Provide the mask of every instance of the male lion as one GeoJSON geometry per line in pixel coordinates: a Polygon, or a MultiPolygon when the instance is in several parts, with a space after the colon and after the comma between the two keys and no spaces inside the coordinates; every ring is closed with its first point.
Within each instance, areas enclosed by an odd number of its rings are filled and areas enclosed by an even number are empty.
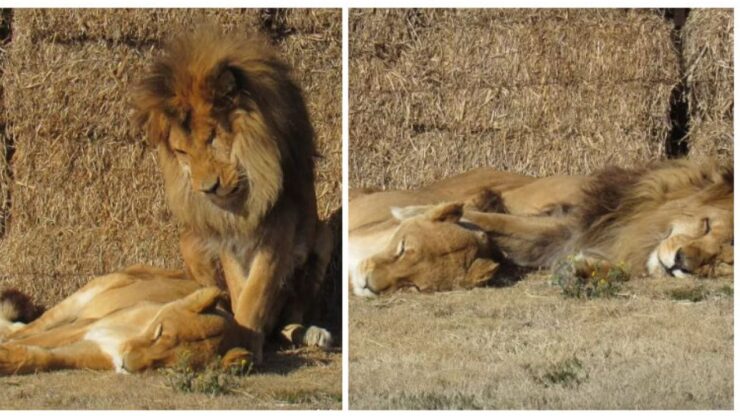
{"type": "MultiPolygon", "coordinates": [[[[217,305],[223,291],[213,286],[202,287],[183,273],[142,266],[134,266],[120,272],[98,277],[27,325],[17,323],[0,328],[0,374],[4,375],[77,368],[134,372],[152,368],[171,366],[186,356],[192,366],[201,367],[218,354],[223,355],[223,365],[237,364],[243,359],[248,361],[248,352],[239,346],[244,343],[244,331],[234,321],[233,317],[217,305]]],[[[12,312],[12,304],[4,302],[3,313],[12,312]]]]}
{"type": "Polygon", "coordinates": [[[408,286],[423,290],[441,290],[479,285],[491,278],[497,267],[488,265],[488,277],[462,278],[471,274],[470,267],[487,259],[496,263],[505,262],[524,267],[550,267],[566,256],[577,255],[579,269],[620,262],[634,275],[683,277],[706,274],[714,262],[732,263],[733,227],[733,170],[712,163],[698,164],[686,161],[668,161],[654,164],[642,169],[606,169],[592,176],[534,178],[482,168],[414,191],[396,191],[360,194],[350,201],[350,273],[353,290],[356,295],[370,296],[408,286]],[[440,219],[439,212],[455,213],[440,219]],[[487,239],[471,237],[485,232],[487,239]]]}
{"type": "Polygon", "coordinates": [[[271,332],[281,318],[295,330],[291,337],[298,343],[328,347],[332,341],[329,332],[316,326],[305,329],[300,325],[318,292],[328,264],[332,244],[328,226],[318,221],[314,185],[314,134],[300,89],[290,77],[288,65],[279,59],[261,38],[222,34],[216,28],[208,27],[174,39],[143,80],[135,94],[138,121],[146,130],[149,142],[157,148],[169,207],[185,228],[181,241],[181,249],[189,274],[196,280],[207,285],[226,283],[236,322],[253,332],[250,348],[256,362],[260,362],[264,335],[271,332]]]}

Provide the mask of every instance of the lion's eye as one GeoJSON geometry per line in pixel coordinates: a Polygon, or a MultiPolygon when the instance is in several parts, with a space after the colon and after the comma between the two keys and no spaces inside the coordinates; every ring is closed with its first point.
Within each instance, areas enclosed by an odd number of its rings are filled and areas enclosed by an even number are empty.
{"type": "Polygon", "coordinates": [[[206,143],[208,146],[212,145],[216,137],[216,132],[214,131],[216,130],[212,131],[206,143]]]}
{"type": "Polygon", "coordinates": [[[183,149],[175,148],[174,151],[178,154],[182,155],[186,155],[187,154],[183,149]]]}
{"type": "Polygon", "coordinates": [[[711,228],[709,218],[705,218],[702,220],[703,232],[704,234],[708,234],[711,230],[711,228]]]}

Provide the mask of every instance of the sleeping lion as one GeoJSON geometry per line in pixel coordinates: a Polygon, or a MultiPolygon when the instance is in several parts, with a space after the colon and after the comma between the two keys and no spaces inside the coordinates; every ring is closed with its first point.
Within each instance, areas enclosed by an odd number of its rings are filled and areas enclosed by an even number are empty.
{"type": "Polygon", "coordinates": [[[350,282],[354,295],[371,296],[408,287],[423,291],[449,290],[484,285],[493,278],[502,262],[524,267],[551,267],[565,257],[574,256],[581,265],[623,264],[631,276],[665,276],[682,277],[707,275],[715,263],[733,263],[733,169],[714,163],[698,163],[682,160],[655,163],[639,169],[608,168],[589,176],[558,176],[538,178],[486,169],[479,169],[411,191],[353,192],[349,207],[349,256],[350,282]]]}

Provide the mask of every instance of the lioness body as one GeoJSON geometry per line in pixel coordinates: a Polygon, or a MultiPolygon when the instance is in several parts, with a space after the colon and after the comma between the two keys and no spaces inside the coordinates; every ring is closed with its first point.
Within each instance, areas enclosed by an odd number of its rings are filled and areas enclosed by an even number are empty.
{"type": "MultiPolygon", "coordinates": [[[[624,264],[633,275],[671,275],[681,277],[696,272],[716,258],[731,262],[733,186],[731,170],[710,163],[700,164],[674,160],[635,170],[610,169],[591,176],[532,178],[486,170],[478,170],[434,184],[417,191],[394,191],[360,195],[350,202],[350,273],[354,292],[359,295],[370,295],[399,288],[401,282],[425,290],[440,290],[447,276],[429,277],[441,270],[457,268],[457,274],[466,274],[470,259],[459,260],[464,246],[490,244],[498,255],[494,259],[528,267],[549,267],[565,256],[573,254],[624,264]],[[481,193],[495,195],[494,205],[482,209],[470,202],[480,198],[481,193]],[[465,233],[486,232],[487,241],[464,238],[465,233]],[[444,212],[457,212],[452,216],[438,216],[444,212]],[[462,202],[467,202],[463,218],[462,202]]],[[[473,279],[482,284],[486,279],[473,279]]],[[[485,257],[483,249],[478,255],[485,257]]]]}
{"type": "MultiPolygon", "coordinates": [[[[223,275],[237,322],[252,333],[250,346],[259,361],[265,334],[271,332],[281,318],[283,324],[301,324],[319,293],[329,259],[332,245],[328,227],[318,220],[314,187],[314,140],[313,131],[300,89],[291,78],[289,67],[277,57],[262,39],[223,35],[214,27],[175,39],[142,83],[135,99],[140,123],[146,127],[149,140],[156,146],[170,208],[185,228],[181,241],[181,249],[189,274],[203,284],[221,284],[223,275]]],[[[329,333],[322,330],[321,336],[312,338],[318,345],[326,347],[332,342],[329,333]]]]}
{"type": "Polygon", "coordinates": [[[0,375],[77,368],[130,372],[173,365],[186,353],[191,365],[202,365],[220,354],[226,354],[231,361],[236,358],[250,359],[247,352],[237,347],[245,342],[243,333],[230,314],[218,309],[217,304],[222,292],[214,287],[202,287],[183,273],[141,266],[135,266],[123,271],[96,278],[30,323],[24,326],[8,327],[0,336],[0,375]]]}
{"type": "MultiPolygon", "coordinates": [[[[391,242],[398,233],[399,221],[392,213],[392,209],[413,206],[427,206],[449,202],[470,200],[483,191],[496,192],[506,204],[507,211],[519,215],[535,215],[580,201],[582,185],[587,179],[582,176],[564,176],[537,178],[485,168],[480,168],[429,185],[417,190],[402,190],[379,192],[355,192],[349,203],[349,255],[348,260],[352,290],[359,295],[372,295],[363,289],[368,259],[381,260],[383,251],[396,246],[391,242]]],[[[438,231],[440,225],[447,230],[430,239],[441,239],[446,245],[457,246],[465,245],[469,241],[481,241],[472,230],[452,224],[436,225],[430,229],[438,231]]],[[[463,260],[465,272],[477,271],[471,277],[473,285],[482,284],[486,280],[480,273],[495,266],[489,264],[485,266],[471,258],[463,260]]],[[[443,273],[437,264],[429,271],[414,271],[422,275],[433,273],[440,277],[435,283],[427,282],[438,290],[440,285],[450,288],[455,287],[444,284],[443,273]]],[[[480,247],[482,257],[487,247],[480,247]]],[[[416,265],[425,262],[417,260],[416,265]]],[[[446,217],[440,222],[448,222],[446,217]]],[[[467,288],[468,282],[461,285],[467,288]]],[[[443,246],[442,251],[448,251],[443,246]]]]}

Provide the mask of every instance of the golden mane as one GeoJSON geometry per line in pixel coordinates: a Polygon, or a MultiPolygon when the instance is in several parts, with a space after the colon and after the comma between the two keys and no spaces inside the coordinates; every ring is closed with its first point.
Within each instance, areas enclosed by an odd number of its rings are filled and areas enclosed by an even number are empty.
{"type": "Polygon", "coordinates": [[[291,77],[289,66],[278,58],[264,39],[256,34],[247,36],[225,35],[215,27],[207,26],[175,38],[168,43],[165,54],[157,59],[134,93],[135,121],[146,129],[150,144],[159,146],[161,160],[173,159],[172,150],[167,140],[170,127],[175,123],[183,123],[192,113],[207,114],[214,120],[229,128],[236,137],[232,154],[246,177],[249,190],[241,212],[228,212],[216,207],[191,189],[183,172],[175,166],[163,166],[170,205],[180,219],[204,233],[221,235],[225,232],[240,232],[253,229],[283,198],[304,199],[307,187],[313,191],[315,150],[313,132],[300,89],[291,77]],[[230,94],[219,94],[218,78],[226,69],[235,75],[238,91],[230,94]]]}
{"type": "Polygon", "coordinates": [[[594,180],[584,191],[585,206],[580,220],[583,232],[579,237],[576,246],[581,249],[607,253],[626,260],[634,267],[644,264],[648,254],[664,236],[665,222],[674,217],[677,212],[689,206],[696,208],[702,205],[711,205],[731,209],[733,193],[733,167],[707,163],[699,164],[685,160],[672,160],[655,163],[644,169],[632,170],[610,168],[596,174],[594,180]],[[670,204],[670,201],[684,200],[683,205],[670,204]]]}

